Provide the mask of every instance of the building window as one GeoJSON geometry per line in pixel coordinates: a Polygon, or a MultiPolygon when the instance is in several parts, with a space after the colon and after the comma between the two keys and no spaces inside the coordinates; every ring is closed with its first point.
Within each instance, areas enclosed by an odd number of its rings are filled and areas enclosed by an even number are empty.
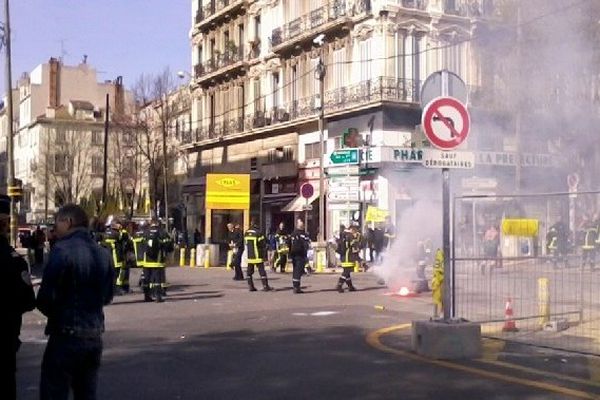
{"type": "Polygon", "coordinates": [[[257,161],[257,157],[252,157],[250,160],[250,171],[253,172],[257,171],[257,166],[258,162],[257,161]]]}
{"type": "Polygon", "coordinates": [[[127,175],[132,176],[135,170],[135,166],[134,157],[132,156],[128,156],[124,158],[123,163],[123,172],[127,175]]]}
{"type": "Polygon", "coordinates": [[[360,62],[361,80],[366,81],[371,79],[371,66],[372,62],[371,53],[371,40],[370,38],[360,42],[360,53],[361,64],[360,62]]]}
{"type": "Polygon", "coordinates": [[[279,73],[273,73],[272,76],[272,86],[273,104],[273,108],[276,109],[279,107],[279,73]]]}
{"type": "Polygon", "coordinates": [[[55,154],[54,157],[54,173],[63,173],[67,171],[67,160],[68,158],[66,154],[55,154]]]}
{"type": "Polygon", "coordinates": [[[316,143],[311,143],[305,144],[305,161],[315,159],[319,159],[320,157],[320,143],[318,142],[316,143]]]}
{"type": "Polygon", "coordinates": [[[245,57],[244,48],[244,40],[245,42],[244,35],[244,25],[242,24],[241,23],[238,27],[238,45],[240,50],[239,51],[242,56],[245,57]]]}
{"type": "Polygon", "coordinates": [[[103,173],[103,160],[102,156],[94,155],[96,156],[92,156],[92,174],[95,175],[102,175],[103,173]]]}
{"type": "Polygon", "coordinates": [[[261,19],[260,15],[258,15],[254,18],[255,30],[255,40],[259,40],[261,36],[261,19]]]}
{"type": "Polygon", "coordinates": [[[102,145],[103,143],[103,138],[102,131],[92,131],[92,145],[102,145]]]}
{"type": "Polygon", "coordinates": [[[56,132],[56,143],[65,143],[66,141],[66,132],[62,129],[57,129],[56,132]]]}

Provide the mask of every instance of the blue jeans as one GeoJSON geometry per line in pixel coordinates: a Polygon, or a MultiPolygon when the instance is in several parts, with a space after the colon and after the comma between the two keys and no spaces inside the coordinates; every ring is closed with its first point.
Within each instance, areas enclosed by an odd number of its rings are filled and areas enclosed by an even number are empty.
{"type": "Polygon", "coordinates": [[[65,335],[50,335],[43,358],[41,371],[40,400],[67,400],[69,396],[69,390],[73,389],[73,400],[95,400],[102,349],[102,337],[88,338],[82,338],[65,335]]]}

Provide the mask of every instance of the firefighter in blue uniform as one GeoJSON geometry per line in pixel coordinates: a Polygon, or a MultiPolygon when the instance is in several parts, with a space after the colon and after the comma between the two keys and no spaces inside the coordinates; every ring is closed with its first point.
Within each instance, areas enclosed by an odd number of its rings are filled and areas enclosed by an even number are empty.
{"type": "Polygon", "coordinates": [[[359,260],[360,242],[359,244],[360,237],[357,233],[357,226],[353,226],[344,230],[340,235],[338,246],[338,252],[341,258],[341,264],[343,271],[338,281],[337,290],[340,294],[344,292],[343,284],[346,283],[348,287],[349,291],[356,291],[351,279],[351,274],[359,260]]]}
{"type": "Polygon", "coordinates": [[[16,399],[16,355],[21,343],[19,338],[22,322],[22,314],[33,309],[35,305],[34,291],[32,287],[27,262],[15,250],[9,243],[10,209],[10,197],[0,194],[0,264],[2,268],[3,288],[0,292],[0,302],[3,308],[2,318],[3,322],[0,332],[0,365],[2,369],[0,373],[0,391],[3,395],[2,399],[12,400],[16,399]]]}
{"type": "Polygon", "coordinates": [[[115,295],[121,295],[125,293],[125,274],[122,270],[125,262],[123,238],[120,225],[117,220],[111,220],[108,227],[104,233],[102,243],[104,247],[108,248],[112,256],[115,269],[116,285],[115,295]]]}
{"type": "Polygon", "coordinates": [[[147,278],[149,274],[145,265],[146,242],[145,235],[146,235],[145,224],[141,223],[137,228],[133,235],[132,241],[135,257],[137,267],[142,269],[142,272],[140,276],[139,285],[143,289],[144,299],[147,303],[153,300],[150,294],[149,285],[147,278]]]}
{"type": "Polygon", "coordinates": [[[169,252],[173,251],[173,244],[168,234],[160,225],[157,220],[153,220],[145,235],[145,254],[144,265],[146,269],[147,275],[145,279],[148,284],[150,295],[157,302],[164,302],[163,296],[166,294],[166,258],[169,252]]]}
{"type": "Polygon", "coordinates": [[[292,279],[293,287],[293,292],[297,294],[305,293],[301,289],[301,278],[304,272],[305,267],[308,261],[308,251],[310,247],[310,239],[304,228],[304,224],[302,219],[298,219],[296,228],[291,235],[290,255],[292,259],[293,269],[293,275],[292,279]]]}
{"type": "Polygon", "coordinates": [[[258,269],[263,287],[263,291],[269,291],[273,289],[268,284],[268,280],[264,264],[267,252],[265,235],[260,230],[254,221],[252,221],[249,229],[245,232],[244,239],[246,245],[247,257],[247,279],[250,292],[257,290],[254,285],[252,276],[255,270],[258,269]]]}

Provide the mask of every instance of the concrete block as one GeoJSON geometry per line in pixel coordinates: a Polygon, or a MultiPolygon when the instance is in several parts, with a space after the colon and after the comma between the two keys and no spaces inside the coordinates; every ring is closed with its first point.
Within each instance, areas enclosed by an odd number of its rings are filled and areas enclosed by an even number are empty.
{"type": "Polygon", "coordinates": [[[569,328],[569,321],[565,318],[559,318],[561,319],[557,319],[546,322],[543,326],[543,330],[545,331],[554,332],[559,332],[565,330],[569,328]]]}
{"type": "Polygon", "coordinates": [[[412,345],[413,349],[417,354],[434,359],[471,359],[481,357],[482,352],[481,339],[481,329],[480,324],[458,321],[413,321],[412,326],[412,345]]]}

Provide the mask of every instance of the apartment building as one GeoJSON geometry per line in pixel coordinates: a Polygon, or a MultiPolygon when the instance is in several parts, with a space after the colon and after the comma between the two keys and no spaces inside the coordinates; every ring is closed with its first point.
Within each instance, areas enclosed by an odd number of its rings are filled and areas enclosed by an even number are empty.
{"type": "MultiPolygon", "coordinates": [[[[319,109],[324,106],[326,154],[340,147],[344,129],[355,128],[360,136],[359,146],[369,146],[373,154],[394,154],[380,149],[392,147],[409,148],[419,139],[414,130],[420,122],[420,87],[429,74],[440,69],[447,69],[457,74],[472,88],[480,86],[484,80],[476,48],[470,40],[478,25],[484,23],[492,10],[492,2],[484,0],[229,0],[193,0],[191,28],[193,78],[190,84],[192,95],[192,131],[184,144],[192,166],[185,190],[189,195],[189,218],[203,224],[204,176],[207,172],[251,173],[251,214],[267,229],[284,220],[290,227],[295,217],[302,216],[306,203],[298,194],[299,185],[309,181],[318,190],[320,148],[318,126],[319,109]],[[320,97],[315,71],[320,59],[325,63],[324,96],[320,97]],[[315,41],[322,34],[322,44],[315,41]]],[[[374,156],[368,161],[371,172],[361,178],[361,199],[326,199],[327,237],[341,224],[349,222],[366,202],[389,210],[394,217],[404,200],[411,197],[410,190],[398,176],[406,165],[388,156],[374,156]]],[[[308,201],[313,206],[308,218],[310,235],[316,236],[319,211],[317,190],[308,201]]],[[[213,216],[213,228],[240,217],[224,211],[213,216]]]]}
{"type": "MultiPolygon", "coordinates": [[[[104,121],[106,113],[106,95],[109,99],[111,121],[121,118],[132,111],[132,96],[124,89],[121,77],[113,81],[98,82],[96,70],[84,59],[79,65],[73,66],[66,65],[56,58],[52,58],[46,63],[40,64],[29,73],[24,73],[18,81],[14,97],[14,152],[15,176],[23,181],[24,197],[19,206],[21,222],[36,223],[48,220],[59,206],[67,202],[100,201],[102,190],[104,131],[104,121]]],[[[113,130],[110,137],[108,172],[110,191],[116,194],[122,187],[121,202],[133,191],[132,165],[135,145],[133,136],[119,133],[113,130]]],[[[6,154],[6,124],[2,123],[0,135],[0,153],[6,154]]],[[[2,171],[6,171],[6,157],[2,157],[2,171]]]]}

